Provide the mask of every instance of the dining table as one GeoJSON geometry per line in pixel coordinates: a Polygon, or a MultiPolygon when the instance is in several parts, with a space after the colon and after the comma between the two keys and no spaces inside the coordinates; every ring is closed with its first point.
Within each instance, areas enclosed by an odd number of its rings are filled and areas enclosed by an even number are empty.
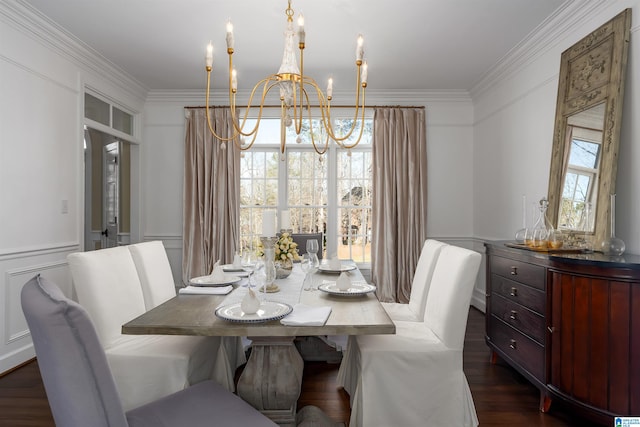
{"type": "Polygon", "coordinates": [[[277,292],[260,292],[257,287],[252,288],[260,300],[262,314],[244,315],[240,307],[250,289],[247,285],[248,279],[236,280],[232,291],[226,295],[194,294],[179,294],[122,326],[122,334],[145,335],[143,334],[247,337],[251,342],[250,355],[237,383],[237,394],[281,426],[296,426],[297,404],[301,389],[304,362],[294,343],[295,337],[324,336],[343,336],[373,334],[395,334],[395,326],[375,295],[375,286],[366,283],[361,273],[353,261],[343,261],[338,269],[324,261],[307,282],[299,265],[295,263],[289,277],[276,280],[277,292]],[[325,319],[296,322],[292,319],[304,319],[304,312],[330,312],[325,319]],[[348,279],[349,288],[336,286],[340,277],[340,285],[348,279]]]}

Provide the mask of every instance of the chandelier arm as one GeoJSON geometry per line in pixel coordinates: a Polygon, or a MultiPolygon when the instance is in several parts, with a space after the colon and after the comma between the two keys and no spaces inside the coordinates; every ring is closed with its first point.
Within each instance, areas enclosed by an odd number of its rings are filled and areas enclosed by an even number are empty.
{"type": "MultiPolygon", "coordinates": [[[[313,124],[309,97],[307,91],[303,87],[303,94],[306,101],[308,117],[309,125],[309,131],[311,138],[311,142],[313,147],[317,154],[322,155],[327,152],[329,143],[329,139],[328,132],[325,142],[323,150],[318,149],[317,145],[315,141],[313,129],[313,124]]],[[[303,110],[301,110],[301,119],[302,121],[303,110]]],[[[317,85],[312,86],[318,90],[317,85]]],[[[323,102],[320,100],[319,98],[319,102],[323,102]]]]}
{"type": "MultiPolygon", "coordinates": [[[[250,95],[248,103],[245,109],[245,112],[242,118],[242,124],[240,125],[236,123],[235,110],[235,102],[232,112],[234,120],[234,127],[239,134],[246,137],[253,136],[257,134],[263,113],[265,100],[266,96],[273,86],[277,85],[277,81],[269,85],[268,82],[275,79],[275,75],[272,75],[258,82],[254,87],[250,95]],[[245,133],[244,128],[248,119],[249,113],[252,107],[253,99],[257,90],[261,85],[263,86],[262,97],[259,107],[259,111],[256,124],[251,131],[245,133]]],[[[248,146],[245,150],[249,148],[248,146]]],[[[235,94],[234,99],[235,101],[235,94]]]]}
{"type": "Polygon", "coordinates": [[[210,92],[210,86],[211,68],[207,66],[207,85],[205,105],[205,114],[207,121],[207,125],[212,135],[223,143],[226,142],[231,141],[236,139],[238,135],[235,131],[231,137],[223,137],[217,134],[213,128],[211,120],[209,104],[210,92]]]}
{"type": "Polygon", "coordinates": [[[360,128],[359,134],[357,139],[353,144],[349,145],[345,143],[343,144],[343,148],[350,149],[355,147],[359,144],[362,137],[365,125],[365,107],[364,109],[365,101],[365,93],[366,89],[364,88],[363,88],[362,93],[362,101],[363,105],[361,114],[360,123],[361,123],[360,128]]]}

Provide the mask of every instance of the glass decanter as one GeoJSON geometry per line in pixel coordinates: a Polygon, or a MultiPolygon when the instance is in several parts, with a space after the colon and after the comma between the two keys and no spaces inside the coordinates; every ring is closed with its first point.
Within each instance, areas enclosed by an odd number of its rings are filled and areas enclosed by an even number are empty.
{"type": "Polygon", "coordinates": [[[549,242],[549,238],[553,231],[553,227],[551,226],[546,214],[548,207],[548,200],[544,198],[540,200],[538,208],[539,212],[538,218],[532,229],[532,240],[531,247],[535,249],[547,249],[549,242]]]}

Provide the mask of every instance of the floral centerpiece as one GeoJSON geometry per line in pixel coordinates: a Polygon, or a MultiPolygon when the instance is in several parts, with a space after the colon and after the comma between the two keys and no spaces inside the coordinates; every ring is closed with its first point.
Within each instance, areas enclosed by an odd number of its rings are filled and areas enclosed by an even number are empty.
{"type": "Polygon", "coordinates": [[[275,246],[275,261],[285,261],[288,259],[292,261],[298,261],[300,258],[297,248],[298,244],[294,242],[292,238],[288,232],[283,232],[280,236],[275,246]]]}

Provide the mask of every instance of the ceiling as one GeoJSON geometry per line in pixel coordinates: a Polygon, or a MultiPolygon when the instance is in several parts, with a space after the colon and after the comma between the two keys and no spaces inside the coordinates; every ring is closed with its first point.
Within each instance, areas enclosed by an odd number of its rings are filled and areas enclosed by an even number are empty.
{"type": "MultiPolygon", "coordinates": [[[[315,78],[322,88],[329,77],[334,77],[334,91],[351,91],[355,83],[355,43],[359,32],[365,36],[365,57],[369,65],[369,89],[385,91],[402,90],[471,90],[495,64],[570,0],[292,0],[292,8],[305,16],[306,44],[304,73],[315,78]]],[[[225,24],[230,17],[234,25],[235,51],[233,59],[238,72],[239,91],[248,90],[259,80],[277,71],[282,57],[287,0],[24,0],[137,80],[149,90],[202,90],[205,84],[204,56],[206,44],[211,40],[214,45],[214,88],[228,87],[228,61],[225,42],[225,24]]]]}

